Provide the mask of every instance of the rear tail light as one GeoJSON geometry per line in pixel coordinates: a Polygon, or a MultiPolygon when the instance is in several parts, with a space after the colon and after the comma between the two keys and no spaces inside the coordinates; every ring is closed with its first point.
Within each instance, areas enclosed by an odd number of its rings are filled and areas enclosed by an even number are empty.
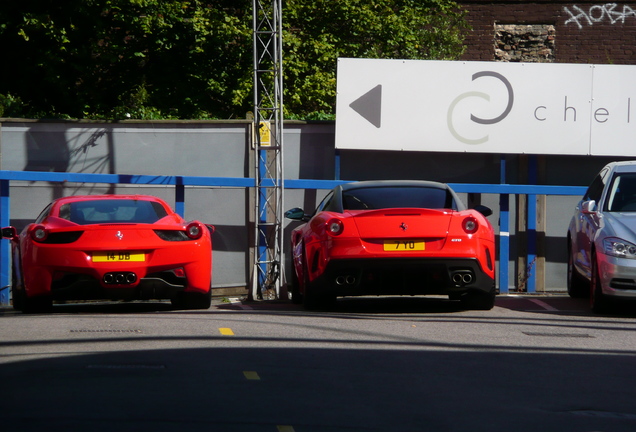
{"type": "Polygon", "coordinates": [[[479,225],[477,221],[474,217],[470,216],[470,217],[465,218],[462,223],[462,227],[466,233],[471,234],[475,233],[478,229],[479,225]]]}
{"type": "Polygon", "coordinates": [[[37,225],[32,229],[30,233],[33,240],[37,242],[45,242],[48,236],[48,232],[45,227],[41,225],[37,225]]]}
{"type": "Polygon", "coordinates": [[[327,233],[331,236],[337,236],[341,234],[344,230],[344,225],[342,221],[340,219],[332,218],[326,223],[326,229],[327,233]]]}
{"type": "Polygon", "coordinates": [[[196,240],[202,237],[203,233],[203,227],[198,223],[194,222],[189,224],[186,228],[186,235],[191,239],[196,240]]]}

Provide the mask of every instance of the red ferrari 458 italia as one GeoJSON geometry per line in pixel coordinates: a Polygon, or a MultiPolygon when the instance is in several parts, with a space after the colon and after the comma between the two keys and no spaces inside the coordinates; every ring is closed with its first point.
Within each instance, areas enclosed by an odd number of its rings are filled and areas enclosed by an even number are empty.
{"type": "Polygon", "coordinates": [[[339,185],[328,193],[311,216],[298,207],[285,213],[286,218],[306,222],[292,231],[291,243],[293,267],[292,300],[310,309],[328,306],[339,296],[384,295],[417,295],[436,294],[448,295],[450,299],[461,300],[466,308],[487,310],[493,308],[496,293],[495,282],[495,244],[493,227],[486,218],[493,212],[483,205],[468,210],[450,187],[441,183],[421,181],[365,181],[339,185]]]}
{"type": "Polygon", "coordinates": [[[34,223],[27,225],[19,235],[13,226],[2,228],[2,236],[11,240],[13,261],[12,284],[13,305],[15,309],[30,312],[51,310],[53,300],[87,300],[94,299],[111,300],[170,299],[176,308],[208,309],[211,303],[212,246],[211,237],[214,227],[197,221],[187,222],[172,210],[167,203],[153,196],[139,195],[97,195],[93,196],[74,196],[56,199],[43,210],[34,223]]]}

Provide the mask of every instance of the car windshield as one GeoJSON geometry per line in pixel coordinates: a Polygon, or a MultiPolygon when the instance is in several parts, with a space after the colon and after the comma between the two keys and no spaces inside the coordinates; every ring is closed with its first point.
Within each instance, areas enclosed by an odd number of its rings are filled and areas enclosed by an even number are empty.
{"type": "Polygon", "coordinates": [[[615,176],[609,189],[608,194],[607,203],[605,211],[614,212],[636,212],[636,173],[624,173],[615,176]]]}
{"type": "Polygon", "coordinates": [[[343,192],[343,206],[345,210],[361,210],[395,208],[418,208],[441,209],[452,209],[456,210],[456,204],[451,193],[447,190],[433,187],[378,187],[360,188],[349,190],[343,192]]]}
{"type": "Polygon", "coordinates": [[[108,223],[153,223],[168,215],[165,208],[159,203],[153,201],[116,199],[110,200],[103,200],[81,201],[65,204],[60,207],[60,218],[66,219],[81,225],[89,224],[108,223]]]}

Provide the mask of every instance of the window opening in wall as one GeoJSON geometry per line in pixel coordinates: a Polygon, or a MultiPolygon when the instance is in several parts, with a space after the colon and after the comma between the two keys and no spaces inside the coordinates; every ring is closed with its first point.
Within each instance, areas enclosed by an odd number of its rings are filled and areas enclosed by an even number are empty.
{"type": "Polygon", "coordinates": [[[555,35],[556,31],[554,25],[542,24],[529,25],[525,24],[495,24],[495,61],[508,62],[533,62],[546,63],[555,61],[555,35]]]}

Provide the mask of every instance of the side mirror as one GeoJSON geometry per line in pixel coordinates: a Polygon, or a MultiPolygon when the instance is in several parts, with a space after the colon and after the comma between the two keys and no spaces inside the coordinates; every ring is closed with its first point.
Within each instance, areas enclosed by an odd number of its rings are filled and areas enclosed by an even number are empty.
{"type": "Polygon", "coordinates": [[[306,221],[306,216],[303,209],[299,208],[294,208],[285,212],[284,217],[290,219],[295,220],[306,221]]]}
{"type": "Polygon", "coordinates": [[[488,207],[483,205],[478,205],[474,207],[474,209],[486,217],[487,217],[493,214],[493,210],[488,207]]]}
{"type": "Polygon", "coordinates": [[[585,201],[581,203],[580,211],[584,214],[592,214],[596,212],[597,211],[596,207],[597,207],[595,200],[588,200],[590,201],[585,201]]]}
{"type": "Polygon", "coordinates": [[[208,229],[211,235],[214,234],[215,230],[216,230],[214,225],[209,224],[205,224],[205,225],[208,229]]]}
{"type": "Polygon", "coordinates": [[[9,227],[5,227],[1,229],[2,234],[2,238],[6,238],[12,240],[16,240],[18,239],[18,235],[16,227],[10,226],[9,227]]]}

